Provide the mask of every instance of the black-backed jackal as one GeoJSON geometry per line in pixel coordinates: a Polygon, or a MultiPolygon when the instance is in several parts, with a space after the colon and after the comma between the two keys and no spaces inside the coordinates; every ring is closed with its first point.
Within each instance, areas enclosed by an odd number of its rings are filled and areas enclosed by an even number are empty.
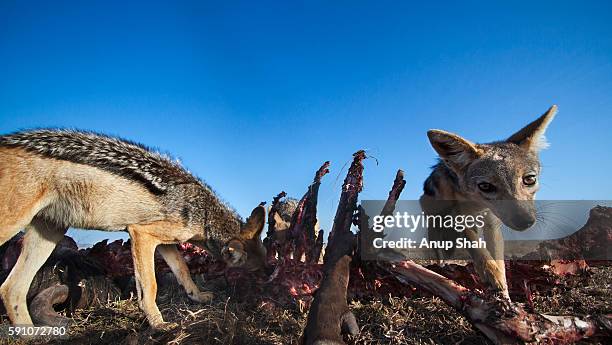
{"type": "Polygon", "coordinates": [[[0,136],[0,244],[4,243],[22,229],[26,229],[22,252],[10,274],[0,288],[0,293],[12,324],[25,325],[32,324],[26,303],[26,294],[34,276],[69,227],[128,232],[132,242],[132,252],[139,304],[152,327],[159,329],[171,328],[175,325],[164,322],[155,301],[157,289],[154,267],[154,254],[156,247],[192,300],[204,303],[212,298],[212,293],[200,291],[194,283],[184,260],[175,243],[190,241],[203,246],[214,255],[221,257],[230,265],[256,269],[264,267],[265,251],[259,238],[265,222],[265,209],[261,206],[255,208],[246,223],[230,208],[221,201],[207,185],[184,169],[177,163],[138,144],[94,133],[63,130],[35,130],[0,136]]]}
{"type": "MultiPolygon", "coordinates": [[[[424,192],[420,200],[423,211],[427,214],[440,215],[485,215],[485,225],[482,231],[488,248],[476,248],[468,250],[474,261],[475,268],[484,283],[508,296],[504,262],[504,246],[500,221],[511,229],[522,231],[532,226],[536,220],[536,213],[534,199],[539,186],[538,178],[541,168],[537,152],[545,146],[544,133],[548,125],[555,115],[558,107],[552,106],[546,113],[505,140],[486,144],[473,143],[455,134],[439,130],[428,130],[428,137],[433,147],[440,157],[440,162],[434,166],[431,174],[424,183],[424,192]]],[[[429,228],[428,233],[429,240],[447,240],[451,237],[465,236],[472,241],[476,241],[479,235],[475,229],[467,229],[461,233],[447,229],[429,228]]],[[[444,250],[437,250],[438,259],[443,259],[446,254],[444,250]]]]}

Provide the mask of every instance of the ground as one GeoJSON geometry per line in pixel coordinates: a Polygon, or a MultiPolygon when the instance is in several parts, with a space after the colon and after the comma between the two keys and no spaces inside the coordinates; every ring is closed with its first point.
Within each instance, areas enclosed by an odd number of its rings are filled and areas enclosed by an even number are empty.
{"type": "MultiPolygon", "coordinates": [[[[49,344],[167,344],[297,344],[305,324],[307,312],[296,305],[283,308],[256,300],[246,301],[236,298],[226,289],[219,289],[213,302],[205,305],[190,302],[180,289],[172,287],[159,290],[158,303],[166,320],[180,323],[179,329],[165,333],[152,333],[135,300],[111,301],[100,307],[80,311],[74,316],[75,324],[71,326],[67,338],[51,340],[49,344]]],[[[351,306],[361,328],[361,335],[347,340],[348,344],[488,344],[487,340],[463,317],[436,297],[421,297],[403,298],[384,296],[377,299],[352,301],[351,306]]],[[[570,284],[560,284],[544,295],[534,292],[534,305],[537,312],[553,314],[591,315],[612,313],[612,299],[610,295],[612,280],[612,265],[592,267],[587,276],[570,284]]],[[[28,344],[48,343],[40,339],[31,341],[16,340],[0,342],[15,344],[28,344]]],[[[592,339],[589,343],[606,343],[610,339],[592,339]]]]}

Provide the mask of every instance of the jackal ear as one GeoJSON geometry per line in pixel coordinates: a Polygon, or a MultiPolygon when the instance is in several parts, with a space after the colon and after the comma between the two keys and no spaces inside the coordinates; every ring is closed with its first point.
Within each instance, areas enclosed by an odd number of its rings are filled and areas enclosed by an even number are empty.
{"type": "Polygon", "coordinates": [[[427,134],[432,146],[442,159],[446,162],[451,164],[455,168],[462,168],[472,161],[477,158],[484,152],[475,144],[455,134],[440,130],[429,130],[427,134]]]}
{"type": "Polygon", "coordinates": [[[261,234],[264,227],[266,216],[266,209],[262,204],[254,208],[251,214],[247,220],[241,231],[241,237],[244,239],[253,239],[258,238],[261,234]]]}
{"type": "Polygon", "coordinates": [[[286,221],[280,216],[278,212],[273,212],[273,214],[268,213],[268,218],[273,217],[275,222],[275,230],[277,231],[281,231],[286,230],[290,227],[291,223],[286,221]]]}
{"type": "Polygon", "coordinates": [[[548,147],[548,144],[544,135],[546,129],[557,113],[557,106],[553,105],[541,116],[508,138],[507,141],[516,144],[525,149],[530,151],[537,152],[548,147]]]}

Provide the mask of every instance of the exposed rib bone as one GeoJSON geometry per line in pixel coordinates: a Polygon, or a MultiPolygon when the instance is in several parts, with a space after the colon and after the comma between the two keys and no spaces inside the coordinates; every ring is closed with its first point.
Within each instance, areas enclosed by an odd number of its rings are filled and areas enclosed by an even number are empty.
{"type": "Polygon", "coordinates": [[[357,205],[358,193],[362,190],[363,180],[363,167],[362,162],[365,157],[364,151],[359,151],[354,154],[354,158],[343,185],[339,204],[331,233],[330,233],[324,259],[323,269],[325,274],[320,287],[315,293],[313,301],[309,311],[307,323],[302,339],[302,343],[307,345],[314,344],[344,344],[342,334],[344,332],[356,335],[359,331],[355,318],[348,306],[347,299],[347,292],[352,255],[355,248],[355,235],[350,231],[352,217],[357,205]]]}

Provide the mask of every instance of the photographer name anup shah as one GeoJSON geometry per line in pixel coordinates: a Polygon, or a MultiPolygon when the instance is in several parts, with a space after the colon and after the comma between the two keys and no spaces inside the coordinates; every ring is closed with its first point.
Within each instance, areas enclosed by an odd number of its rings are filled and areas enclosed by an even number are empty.
{"type": "Polygon", "coordinates": [[[373,240],[373,247],[377,249],[413,249],[417,248],[422,249],[439,249],[448,250],[454,248],[461,249],[486,248],[486,241],[480,238],[476,241],[472,241],[465,238],[458,238],[454,241],[449,241],[429,240],[426,238],[422,238],[420,242],[413,239],[405,238],[397,240],[385,240],[381,238],[377,238],[373,240]]]}

